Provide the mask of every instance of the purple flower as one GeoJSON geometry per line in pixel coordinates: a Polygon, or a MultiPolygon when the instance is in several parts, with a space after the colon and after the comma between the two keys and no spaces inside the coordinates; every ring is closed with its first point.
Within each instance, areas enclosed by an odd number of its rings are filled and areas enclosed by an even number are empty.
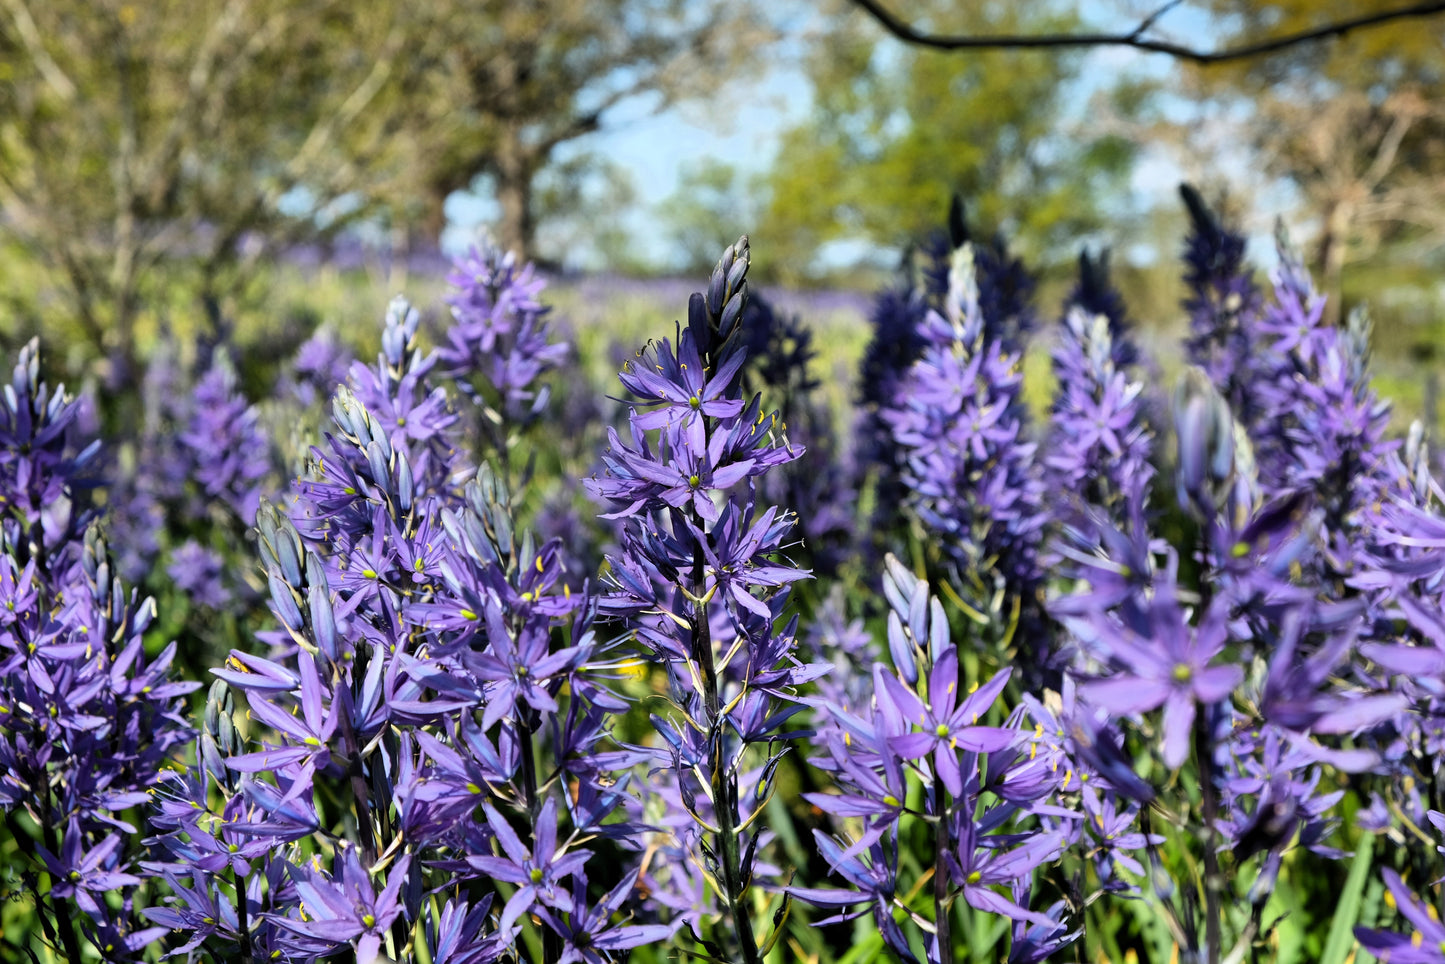
{"type": "Polygon", "coordinates": [[[473,855],[466,858],[470,866],[496,879],[519,885],[503,909],[499,926],[502,933],[509,933],[518,918],[538,904],[568,913],[575,911],[571,890],[562,884],[565,879],[579,873],[591,853],[586,850],[568,850],[565,842],[560,853],[557,846],[557,816],[555,801],[549,797],[538,812],[533,829],[533,847],[528,849],[505,818],[489,803],[484,805],[488,823],[502,851],[501,856],[473,855]]]}
{"type": "Polygon", "coordinates": [[[1058,858],[1065,848],[1064,835],[1056,833],[1034,833],[1012,849],[992,845],[979,831],[978,826],[969,815],[961,815],[956,830],[956,863],[950,867],[951,875],[962,890],[964,899],[970,906],[1018,921],[1026,921],[1045,927],[1058,927],[1059,922],[1043,914],[1031,911],[992,889],[993,886],[1012,886],[1028,877],[1039,865],[1058,858]]]}
{"type": "MultiPolygon", "coordinates": [[[[443,371],[483,413],[479,422],[485,431],[489,420],[502,418],[523,425],[538,416],[549,399],[545,388],[537,389],[537,379],[566,360],[570,347],[564,342],[552,342],[547,317],[549,309],[537,299],[546,283],[536,277],[532,264],[518,266],[514,255],[486,242],[455,262],[447,281],[454,287],[447,299],[454,323],[445,330],[445,343],[438,348],[437,357],[443,371]]],[[[505,455],[506,441],[493,436],[505,455]]]]}
{"type": "Polygon", "coordinates": [[[1013,730],[977,724],[992,706],[1008,681],[1011,670],[1005,669],[960,700],[960,679],[956,648],[950,645],[937,659],[928,678],[927,702],[921,699],[896,677],[879,669],[876,676],[904,717],[922,731],[892,738],[889,746],[905,759],[916,759],[932,754],[939,779],[952,795],[960,796],[963,784],[958,757],[959,748],[975,753],[988,753],[1004,749],[1017,739],[1013,730]]]}
{"type": "Polygon", "coordinates": [[[1167,767],[1180,768],[1188,755],[1197,702],[1210,705],[1226,700],[1244,677],[1240,666],[1211,666],[1211,661],[1223,651],[1227,639],[1226,604],[1215,603],[1206,610],[1196,628],[1189,625],[1184,609],[1164,587],[1159,587],[1149,611],[1149,626],[1147,636],[1112,622],[1095,624],[1098,650],[1117,670],[1110,678],[1088,680],[1080,685],[1081,697],[1115,715],[1138,714],[1164,706],[1163,757],[1167,767]]]}
{"type": "Polygon", "coordinates": [[[256,718],[292,741],[288,745],[268,746],[260,751],[228,758],[227,765],[232,769],[244,772],[256,772],[304,762],[323,769],[331,760],[329,743],[338,726],[342,704],[333,698],[320,681],[314,658],[303,650],[299,655],[299,717],[280,708],[264,694],[253,695],[249,700],[251,712],[256,718]]]}
{"type": "Polygon", "coordinates": [[[335,946],[350,943],[355,950],[358,962],[377,962],[383,940],[392,923],[403,911],[399,903],[400,890],[407,877],[412,857],[405,853],[387,868],[386,885],[379,894],[374,889],[370,873],[362,867],[356,849],[347,847],[339,854],[340,875],[330,875],[309,864],[289,868],[304,916],[300,918],[268,913],[267,919],[290,931],[335,946]]]}
{"type": "Polygon", "coordinates": [[[85,836],[77,819],[72,818],[62,839],[60,852],[56,854],[41,846],[38,853],[52,876],[51,896],[55,898],[73,898],[86,913],[99,917],[104,916],[96,896],[123,887],[139,885],[142,879],[118,869],[121,865],[118,850],[123,842],[120,834],[112,832],[87,850],[83,849],[85,836]]]}
{"type": "Polygon", "coordinates": [[[429,947],[433,964],[486,964],[501,959],[506,951],[506,945],[499,935],[483,936],[492,898],[488,894],[474,907],[465,902],[448,901],[440,913],[432,944],[432,931],[428,929],[429,947]]]}
{"type": "Polygon", "coordinates": [[[313,333],[297,350],[292,366],[296,380],[289,387],[301,405],[310,406],[318,400],[328,398],[336,386],[345,382],[354,358],[338,338],[334,329],[328,324],[318,327],[313,333]]]}
{"type": "Polygon", "coordinates": [[[586,898],[586,881],[579,876],[574,878],[571,908],[563,919],[560,907],[539,906],[536,912],[562,939],[564,947],[557,964],[610,964],[614,959],[611,952],[629,950],[643,945],[660,943],[669,940],[677,930],[676,926],[660,924],[614,924],[612,920],[632,894],[638,878],[638,870],[627,873],[607,895],[589,907],[586,898]]]}
{"type": "MultiPolygon", "coordinates": [[[[1065,909],[1065,902],[1059,901],[1049,907],[1043,914],[1045,921],[1015,920],[1012,926],[1012,939],[1007,964],[1037,964],[1052,957],[1081,937],[1082,931],[1069,932],[1062,919],[1065,909]]],[[[1027,895],[1015,888],[1015,904],[1027,895]]]]}
{"type": "Polygon", "coordinates": [[[1415,929],[1409,934],[1355,927],[1354,935],[1363,948],[1383,961],[1388,961],[1392,964],[1440,964],[1445,961],[1445,927],[1436,911],[1406,886],[1396,871],[1386,867],[1382,874],[1387,888],[1399,911],[1415,929]]]}
{"type": "MultiPolygon", "coordinates": [[[[926,346],[881,417],[894,433],[905,462],[903,473],[908,502],[965,576],[963,585],[981,584],[990,596],[996,582],[1021,599],[1031,599],[1042,576],[1038,555],[1044,521],[1042,483],[1036,462],[1036,445],[1026,440],[1019,360],[992,332],[981,298],[973,248],[966,244],[953,255],[943,312],[929,312],[921,327],[926,346]]],[[[976,608],[987,608],[987,602],[976,600],[976,608]]]]}
{"type": "Polygon", "coordinates": [[[1081,279],[1062,320],[1059,342],[1053,352],[1053,365],[1058,384],[1052,411],[1053,419],[1045,461],[1051,484],[1060,492],[1077,493],[1079,499],[1121,519],[1127,501],[1146,488],[1154,472],[1149,462],[1152,441],[1140,406],[1142,383],[1129,380],[1125,368],[1137,358],[1137,352],[1123,327],[1123,309],[1107,280],[1105,263],[1096,263],[1081,255],[1081,279]]]}
{"type": "Polygon", "coordinates": [[[208,497],[222,500],[245,526],[254,522],[260,495],[260,482],[270,471],[269,440],[259,425],[259,413],[237,391],[235,370],[225,353],[217,353],[211,368],[195,386],[193,413],[188,426],[179,437],[193,460],[192,475],[208,497]]]}
{"type": "Polygon", "coordinates": [[[817,922],[822,925],[854,919],[871,909],[877,926],[886,943],[903,961],[917,964],[907,937],[892,915],[896,881],[896,867],[885,854],[884,848],[875,844],[868,849],[868,860],[848,855],[840,843],[815,830],[814,835],[819,852],[828,861],[830,869],[858,889],[854,891],[820,888],[788,887],[786,892],[794,897],[817,906],[841,912],[817,922]],[[855,911],[842,911],[858,905],[868,905],[855,911]]]}
{"type": "Polygon", "coordinates": [[[225,609],[231,599],[231,594],[225,587],[221,578],[226,563],[220,555],[191,539],[173,551],[167,572],[178,588],[189,596],[194,603],[219,611],[225,609]]]}
{"type": "Polygon", "coordinates": [[[690,446],[698,450],[705,446],[704,417],[721,418],[738,415],[744,406],[740,399],[721,397],[733,389],[735,379],[746,355],[739,351],[709,375],[705,369],[691,330],[680,332],[676,354],[667,338],[654,350],[643,350],[636,363],[628,362],[618,378],[644,405],[660,405],[635,420],[636,427],[649,430],[680,422],[690,446]]]}

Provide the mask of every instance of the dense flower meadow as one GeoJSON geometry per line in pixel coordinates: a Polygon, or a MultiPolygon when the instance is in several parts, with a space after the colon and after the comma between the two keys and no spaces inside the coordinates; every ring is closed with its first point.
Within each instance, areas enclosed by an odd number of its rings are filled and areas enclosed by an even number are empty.
{"type": "Polygon", "coordinates": [[[592,394],[534,269],[486,245],[457,261],[440,318],[393,301],[367,360],[352,360],[335,332],[320,328],[253,403],[225,339],[189,345],[167,336],[151,354],[127,435],[98,441],[98,402],[46,382],[36,341],[18,351],[0,410],[0,737],[6,960],[484,962],[720,961],[1266,961],[1282,959],[1285,921],[1307,942],[1294,959],[1445,963],[1436,881],[1445,873],[1445,508],[1419,427],[1398,440],[1370,381],[1368,316],[1331,328],[1309,275],[1285,239],[1266,284],[1244,262],[1244,240],[1186,187],[1187,368],[1169,393],[1150,370],[1103,255],[1082,255],[1076,286],[1053,316],[1035,305],[1032,275],[1002,241],[971,238],[959,204],[912,271],[877,296],[851,420],[822,401],[811,329],[749,291],[749,239],[731,246],[678,321],[622,361],[616,402],[592,394]],[[1025,402],[1022,357],[1038,339],[1049,348],[1054,386],[1046,412],[1025,402]]]}

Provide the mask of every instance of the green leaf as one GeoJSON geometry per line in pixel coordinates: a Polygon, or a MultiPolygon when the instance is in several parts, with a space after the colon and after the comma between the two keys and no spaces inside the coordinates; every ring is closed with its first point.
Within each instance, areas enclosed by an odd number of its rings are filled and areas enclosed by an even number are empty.
{"type": "Polygon", "coordinates": [[[1271,933],[1277,949],[1274,964],[1294,964],[1301,959],[1305,936],[1304,929],[1309,919],[1302,906],[1299,893],[1292,880],[1290,872],[1292,868],[1287,866],[1281,874],[1263,912],[1263,918],[1266,928],[1265,938],[1269,940],[1271,933]]]}
{"type": "Polygon", "coordinates": [[[845,956],[838,960],[837,964],[860,964],[860,962],[875,960],[884,946],[883,937],[875,930],[868,938],[856,944],[845,956]]]}
{"type": "Polygon", "coordinates": [[[1366,835],[1361,838],[1346,881],[1344,890],[1336,909],[1320,964],[1345,964],[1346,959],[1355,942],[1353,929],[1359,918],[1363,894],[1372,868],[1373,836],[1366,835]]]}

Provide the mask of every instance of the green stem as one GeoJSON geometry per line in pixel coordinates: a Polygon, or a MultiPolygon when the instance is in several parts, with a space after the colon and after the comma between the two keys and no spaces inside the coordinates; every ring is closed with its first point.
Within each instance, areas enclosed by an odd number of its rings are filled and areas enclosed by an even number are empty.
{"type": "MultiPolygon", "coordinates": [[[[67,955],[71,961],[79,963],[82,959],[80,947],[69,913],[64,908],[56,906],[52,893],[51,910],[55,925],[67,955]]],[[[50,821],[50,805],[47,792],[40,822],[45,845],[50,852],[58,858],[61,851],[58,845],[55,830],[50,821]]]]}
{"type": "MultiPolygon", "coordinates": [[[[693,633],[693,656],[701,671],[706,721],[709,727],[711,785],[718,831],[718,852],[723,877],[724,903],[733,918],[746,964],[759,964],[758,950],[749,913],[744,902],[736,826],[737,787],[735,774],[728,774],[724,750],[724,720],[721,705],[706,603],[699,601],[694,604],[693,633]]],[[[694,585],[701,591],[704,557],[700,546],[696,551],[694,565],[694,585]]]]}
{"type": "MultiPolygon", "coordinates": [[[[379,853],[375,834],[372,824],[369,789],[365,778],[361,756],[361,748],[349,714],[342,711],[339,716],[346,749],[348,774],[355,805],[359,831],[368,867],[375,865],[379,853]]],[[[346,685],[338,677],[336,686],[346,685]]]]}
{"type": "MultiPolygon", "coordinates": [[[[703,687],[704,714],[708,732],[710,780],[715,819],[718,827],[716,851],[723,879],[724,905],[733,920],[745,964],[762,964],[744,893],[737,827],[738,788],[736,774],[729,772],[724,748],[726,723],[722,708],[706,601],[706,559],[703,545],[700,539],[694,548],[692,569],[693,611],[691,642],[693,659],[699,670],[703,687]]],[[[708,325],[713,343],[701,350],[704,369],[709,374],[716,372],[718,360],[736,329],[726,338],[721,337],[720,316],[709,312],[708,325]]],[[[708,449],[714,426],[712,417],[702,416],[704,450],[708,449]]],[[[687,511],[695,531],[703,534],[707,530],[696,508],[689,506],[687,511]]],[[[743,237],[737,253],[747,259],[746,241],[743,237]]],[[[739,288],[742,297],[746,298],[744,285],[739,288]]],[[[720,261],[716,272],[725,270],[720,261]]]]}
{"type": "Polygon", "coordinates": [[[935,923],[939,953],[939,964],[954,964],[954,954],[951,929],[951,908],[948,901],[949,879],[946,863],[946,856],[950,845],[946,809],[946,791],[936,778],[932,790],[934,812],[938,819],[935,832],[935,858],[934,879],[935,923]]]}
{"type": "MultiPolygon", "coordinates": [[[[38,875],[27,874],[24,875],[34,903],[35,913],[47,941],[53,946],[59,940],[50,916],[43,912],[44,904],[40,891],[38,875]]],[[[29,853],[34,861],[44,870],[44,864],[34,857],[34,841],[19,822],[13,812],[6,810],[4,814],[5,823],[20,849],[20,853],[29,853]]]]}
{"type": "Polygon", "coordinates": [[[242,961],[253,961],[253,955],[247,915],[247,907],[248,903],[244,878],[237,874],[233,866],[233,882],[236,892],[236,906],[238,930],[240,936],[242,961]]]}
{"type": "Polygon", "coordinates": [[[1224,885],[1217,852],[1218,799],[1214,782],[1212,744],[1210,730],[1210,706],[1202,706],[1195,720],[1196,752],[1201,790],[1202,839],[1204,851],[1205,939],[1207,964],[1219,964],[1221,955],[1221,913],[1220,898],[1224,885]]]}
{"type": "MultiPolygon", "coordinates": [[[[532,726],[525,720],[521,720],[519,725],[522,786],[530,824],[534,829],[541,805],[537,789],[537,777],[532,726]]],[[[563,949],[560,937],[549,928],[543,927],[541,931],[543,950],[543,957],[545,964],[555,964],[561,957],[563,949]]]]}
{"type": "MultiPolygon", "coordinates": [[[[1204,875],[1206,960],[1210,964],[1219,964],[1221,951],[1221,915],[1220,898],[1224,885],[1218,859],[1217,844],[1218,797],[1214,779],[1211,725],[1211,705],[1205,704],[1198,707],[1195,719],[1195,752],[1201,791],[1201,804],[1204,875]]],[[[1208,564],[1209,529],[1219,523],[1213,520],[1201,527],[1201,568],[1199,613],[1206,613],[1211,603],[1213,581],[1207,576],[1208,564]]]]}

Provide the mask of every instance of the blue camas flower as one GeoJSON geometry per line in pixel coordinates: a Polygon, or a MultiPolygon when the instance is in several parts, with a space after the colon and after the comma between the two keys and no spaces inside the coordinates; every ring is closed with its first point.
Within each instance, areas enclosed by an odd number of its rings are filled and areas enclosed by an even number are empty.
{"type": "Polygon", "coordinates": [[[34,341],[21,351],[0,407],[0,707],[0,809],[18,847],[51,882],[42,892],[39,874],[26,872],[28,898],[52,947],[72,959],[81,960],[84,938],[108,961],[137,961],[162,930],[148,927],[133,911],[144,881],[134,870],[141,840],[125,813],[145,803],[173,755],[191,736],[182,701],[200,684],[176,682],[170,674],[176,643],[148,658],[145,638],[156,619],[155,603],[127,593],[84,496],[96,443],[82,446],[78,431],[81,403],[41,381],[38,349],[34,341]],[[24,810],[34,831],[15,818],[24,810]]]}
{"type": "MultiPolygon", "coordinates": [[[[746,828],[772,791],[772,777],[783,751],[773,747],[798,733],[782,727],[795,712],[796,690],[822,671],[799,663],[794,655],[796,622],[778,629],[788,584],[808,575],[802,570],[770,561],[785,545],[794,520],[785,510],[755,514],[751,488],[745,500],[729,490],[799,456],[802,450],[774,438],[776,417],[763,413],[759,398],[744,403],[738,384],[745,357],[738,331],[745,318],[749,249],[744,238],[723,254],[705,293],[694,294],[676,340],[638,353],[619,376],[640,404],[629,413],[631,445],[614,430],[603,458],[604,474],[586,482],[591,493],[613,509],[609,517],[625,520],[618,551],[608,559],[613,588],[603,608],[624,618],[646,655],[664,666],[678,714],[673,720],[654,715],[654,724],[669,748],[659,756],[672,764],[679,803],[687,812],[660,851],[672,858],[704,863],[718,888],[719,903],[734,927],[733,954],[748,963],[760,960],[747,894],[760,867],[757,853],[767,838],[746,828]],[[770,748],[756,791],[744,798],[750,745],[770,748]]],[[[688,872],[676,868],[669,876],[684,881],[688,872]]]]}
{"type": "Polygon", "coordinates": [[[883,414],[907,459],[903,477],[911,491],[910,504],[956,565],[991,591],[996,580],[1014,597],[1031,597],[1041,578],[1038,557],[1045,515],[1041,510],[1042,486],[1035,460],[1035,445],[1025,439],[1018,355],[1008,350],[1001,338],[991,338],[976,279],[973,248],[966,245],[953,254],[948,293],[941,312],[929,312],[922,325],[925,349],[906,377],[892,405],[883,414]]]}

